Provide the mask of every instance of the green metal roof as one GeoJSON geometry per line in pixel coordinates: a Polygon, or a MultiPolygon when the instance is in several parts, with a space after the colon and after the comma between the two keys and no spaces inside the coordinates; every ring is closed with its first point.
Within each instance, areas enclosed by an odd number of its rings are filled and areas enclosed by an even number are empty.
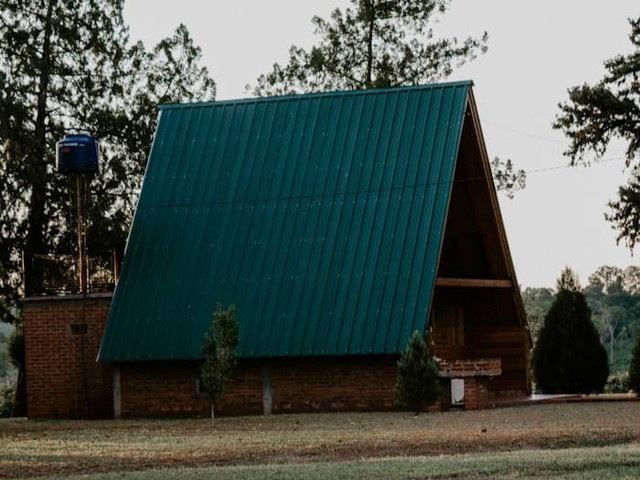
{"type": "Polygon", "coordinates": [[[403,350],[412,331],[425,327],[434,284],[438,258],[470,81],[425,86],[289,96],[161,107],[159,122],[99,355],[100,362],[199,358],[202,338],[211,320],[216,301],[236,304],[240,329],[239,357],[307,356],[396,353],[403,350]]]}

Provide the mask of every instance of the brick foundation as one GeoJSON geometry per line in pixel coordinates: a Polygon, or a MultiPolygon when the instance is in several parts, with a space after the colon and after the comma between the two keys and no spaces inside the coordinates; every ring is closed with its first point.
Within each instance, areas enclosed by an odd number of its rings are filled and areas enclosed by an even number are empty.
{"type": "MultiPolygon", "coordinates": [[[[29,418],[93,418],[114,417],[114,410],[118,417],[173,416],[204,416],[210,414],[210,404],[206,395],[197,392],[196,381],[200,361],[175,361],[128,363],[116,365],[96,364],[96,358],[106,321],[111,295],[92,295],[87,299],[84,322],[82,318],[82,299],[77,297],[32,298],[23,300],[23,316],[25,323],[26,367],[28,414],[29,418]]],[[[220,415],[333,411],[380,411],[394,409],[394,386],[397,378],[396,355],[375,356],[278,358],[274,359],[241,359],[230,391],[215,406],[220,415]]],[[[490,406],[489,380],[501,374],[501,360],[495,358],[447,362],[441,362],[440,369],[444,390],[440,405],[446,409],[450,403],[450,378],[465,378],[465,409],[476,409],[490,406]]]]}
{"type": "Polygon", "coordinates": [[[27,400],[27,413],[29,418],[99,418],[112,417],[111,366],[97,364],[96,359],[112,295],[92,295],[87,298],[83,319],[83,299],[74,296],[47,298],[23,299],[23,316],[25,328],[25,341],[27,400]]]}
{"type": "MultiPolygon", "coordinates": [[[[455,378],[464,379],[464,408],[467,410],[476,410],[491,407],[491,393],[489,387],[490,379],[502,375],[502,366],[501,359],[497,358],[491,358],[489,359],[472,359],[452,361],[441,361],[439,365],[440,375],[445,380],[445,391],[450,388],[450,380],[455,378]]],[[[446,399],[441,399],[441,408],[447,409],[446,399]]],[[[449,406],[451,401],[449,395],[449,406]]]]}
{"type": "MultiPolygon", "coordinates": [[[[325,411],[349,411],[388,410],[393,409],[393,388],[397,376],[395,356],[375,356],[371,357],[328,357],[260,360],[240,360],[235,379],[229,391],[216,405],[216,411],[222,415],[251,414],[263,414],[265,403],[272,406],[272,413],[283,413],[325,411]]],[[[126,417],[177,415],[209,415],[210,403],[205,395],[196,393],[196,380],[199,362],[155,362],[151,363],[133,363],[120,365],[121,389],[121,416],[126,417]]]]}

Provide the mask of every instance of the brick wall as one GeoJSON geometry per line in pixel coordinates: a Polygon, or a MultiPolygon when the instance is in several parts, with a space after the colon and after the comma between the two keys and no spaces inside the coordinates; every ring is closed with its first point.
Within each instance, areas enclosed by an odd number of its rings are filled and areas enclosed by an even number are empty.
{"type": "Polygon", "coordinates": [[[502,363],[500,358],[491,358],[489,359],[475,359],[455,360],[451,361],[443,360],[439,363],[440,376],[447,378],[483,377],[494,377],[502,375],[502,363]]]}
{"type": "Polygon", "coordinates": [[[25,328],[26,379],[27,389],[27,413],[30,418],[99,418],[112,416],[112,379],[110,366],[97,364],[96,359],[111,299],[111,295],[91,295],[87,298],[83,320],[83,300],[77,296],[29,298],[23,300],[23,316],[25,328]],[[81,324],[86,324],[86,334],[83,330],[81,324]],[[72,324],[77,326],[72,332],[72,324]]]}
{"type": "MultiPolygon", "coordinates": [[[[131,363],[118,365],[96,364],[96,359],[111,299],[110,295],[93,295],[87,299],[84,322],[82,318],[82,299],[75,297],[33,298],[23,300],[23,314],[25,323],[26,364],[28,417],[33,418],[86,418],[113,417],[113,371],[119,368],[120,390],[120,414],[124,417],[209,415],[210,403],[204,394],[195,392],[199,362],[188,361],[131,363]],[[72,331],[71,325],[83,324],[87,327],[86,333],[72,331]]],[[[396,355],[383,356],[319,357],[240,360],[233,385],[228,393],[216,404],[217,412],[224,415],[263,413],[265,403],[273,413],[354,410],[393,410],[394,385],[397,377],[396,355]]],[[[441,376],[447,389],[449,378],[465,378],[465,407],[473,409],[489,406],[489,378],[502,372],[500,358],[445,362],[441,363],[441,376]]]]}
{"type": "MultiPolygon", "coordinates": [[[[376,356],[372,357],[333,357],[255,360],[240,360],[231,389],[217,404],[216,411],[220,414],[263,414],[263,393],[271,391],[270,402],[274,413],[352,410],[388,410],[393,408],[393,397],[396,374],[396,356],[376,356]],[[271,384],[269,388],[263,389],[265,383],[271,384]]],[[[196,393],[195,384],[198,368],[198,362],[155,362],[151,363],[133,363],[120,365],[121,389],[121,412],[123,417],[178,415],[209,415],[210,403],[205,395],[196,393]]]]}

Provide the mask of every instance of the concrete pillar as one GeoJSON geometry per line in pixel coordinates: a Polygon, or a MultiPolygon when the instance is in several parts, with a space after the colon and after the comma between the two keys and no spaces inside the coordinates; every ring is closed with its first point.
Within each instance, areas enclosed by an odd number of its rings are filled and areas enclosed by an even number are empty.
{"type": "Polygon", "coordinates": [[[270,378],[270,374],[268,365],[264,365],[262,373],[263,385],[263,414],[268,415],[272,414],[273,410],[273,388],[272,383],[270,378]]]}
{"type": "Polygon", "coordinates": [[[121,378],[120,365],[115,365],[113,372],[113,411],[115,419],[120,419],[122,414],[121,395],[121,378]]]}

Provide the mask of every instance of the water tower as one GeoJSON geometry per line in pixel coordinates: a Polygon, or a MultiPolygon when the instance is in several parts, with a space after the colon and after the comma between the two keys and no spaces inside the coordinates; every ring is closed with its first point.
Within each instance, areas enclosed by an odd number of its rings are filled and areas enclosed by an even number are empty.
{"type": "Polygon", "coordinates": [[[91,135],[84,133],[70,133],[57,143],[56,156],[56,172],[76,177],[77,227],[78,255],[78,272],[79,288],[82,295],[86,297],[88,276],[87,267],[86,226],[86,217],[85,213],[87,205],[89,177],[94,174],[98,173],[98,169],[100,157],[98,141],[91,135]]]}

